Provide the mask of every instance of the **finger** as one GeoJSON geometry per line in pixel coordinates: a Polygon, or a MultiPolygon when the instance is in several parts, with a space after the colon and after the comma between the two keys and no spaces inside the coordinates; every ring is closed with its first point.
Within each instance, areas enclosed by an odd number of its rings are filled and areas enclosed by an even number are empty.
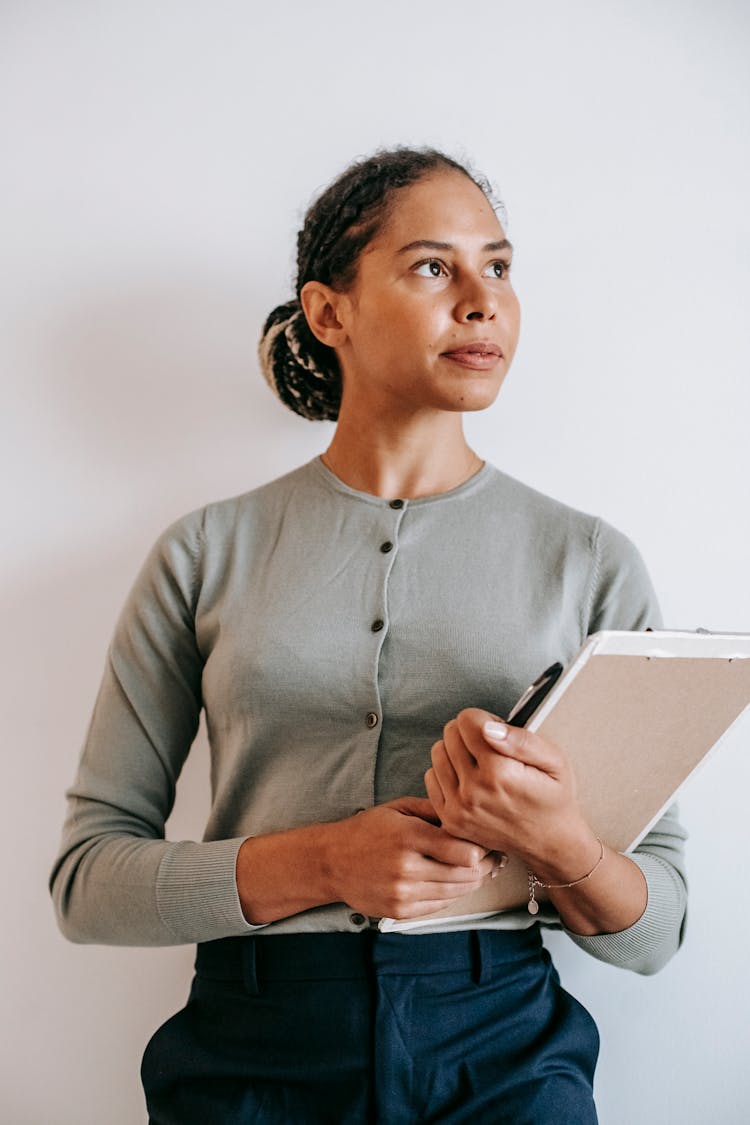
{"type": "Polygon", "coordinates": [[[458,788],[459,780],[453,763],[448,753],[444,740],[440,740],[432,746],[431,756],[433,773],[439,785],[444,799],[447,800],[458,788]]]}
{"type": "Polygon", "coordinates": [[[442,829],[422,821],[415,823],[416,832],[409,844],[424,856],[431,858],[444,865],[476,869],[488,853],[487,849],[478,844],[452,836],[442,829]]]}
{"type": "Polygon", "coordinates": [[[476,866],[469,867],[457,865],[450,865],[438,862],[427,856],[421,857],[421,862],[415,863],[411,871],[411,879],[421,884],[426,883],[431,883],[442,886],[446,884],[457,884],[464,888],[464,894],[466,885],[482,881],[491,876],[498,866],[496,857],[494,853],[487,853],[476,866]]]}
{"type": "Polygon", "coordinates": [[[548,773],[557,774],[562,766],[562,753],[558,747],[540,734],[499,721],[488,712],[475,708],[468,708],[458,714],[456,722],[464,741],[478,757],[489,747],[496,752],[548,773]]]}
{"type": "Polygon", "coordinates": [[[522,728],[517,728],[500,721],[486,720],[481,728],[484,741],[496,751],[523,763],[551,774],[559,773],[562,765],[560,749],[541,735],[522,728]]]}
{"type": "Polygon", "coordinates": [[[432,824],[436,824],[440,821],[435,808],[430,799],[418,797],[406,796],[396,800],[392,805],[400,812],[405,815],[411,815],[428,822],[432,824]]]}
{"type": "MultiPolygon", "coordinates": [[[[439,865],[435,865],[439,878],[429,878],[429,871],[425,871],[425,879],[410,882],[408,896],[391,912],[393,917],[401,919],[413,918],[438,912],[455,901],[480,888],[492,876],[492,871],[487,872],[483,862],[478,873],[469,876],[463,868],[454,869],[454,878],[447,880],[444,876],[451,873],[451,869],[439,865]]],[[[487,856],[487,863],[492,861],[487,856]]]]}
{"type": "MultiPolygon", "coordinates": [[[[444,730],[444,742],[446,753],[455,773],[458,783],[465,782],[471,778],[477,768],[477,755],[472,750],[464,735],[458,720],[453,720],[444,730]]],[[[475,742],[478,747],[481,745],[480,740],[475,738],[475,742]]]]}
{"type": "Polygon", "coordinates": [[[454,902],[475,890],[479,889],[482,883],[469,886],[456,893],[451,892],[446,894],[444,890],[435,887],[432,892],[436,897],[429,899],[421,899],[401,908],[394,916],[400,921],[406,921],[426,917],[444,910],[454,902]],[[438,893],[443,897],[437,897],[438,893]]]}
{"type": "Polygon", "coordinates": [[[425,772],[424,777],[425,788],[432,806],[438,811],[438,820],[445,805],[445,797],[439,782],[434,771],[431,767],[425,772]]]}

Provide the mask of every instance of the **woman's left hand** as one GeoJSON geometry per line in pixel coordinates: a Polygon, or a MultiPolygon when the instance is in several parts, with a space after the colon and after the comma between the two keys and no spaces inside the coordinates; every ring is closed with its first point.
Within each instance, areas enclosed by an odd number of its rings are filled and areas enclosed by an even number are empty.
{"type": "Polygon", "coordinates": [[[563,751],[542,735],[507,725],[486,711],[469,707],[444,727],[443,738],[432,746],[432,768],[425,773],[426,792],[444,828],[453,835],[476,842],[487,849],[518,855],[545,881],[563,881],[572,870],[576,879],[598,848],[595,835],[585,821],[577,803],[574,773],[563,751]]]}
{"type": "Polygon", "coordinates": [[[580,934],[616,933],[634,924],[646,908],[647,890],[643,873],[635,863],[600,843],[579,809],[572,767],[561,749],[538,733],[508,726],[486,711],[468,708],[445,726],[443,738],[432,747],[432,767],[424,774],[430,801],[446,832],[488,849],[518,856],[544,883],[553,884],[548,895],[567,928],[580,934]]]}

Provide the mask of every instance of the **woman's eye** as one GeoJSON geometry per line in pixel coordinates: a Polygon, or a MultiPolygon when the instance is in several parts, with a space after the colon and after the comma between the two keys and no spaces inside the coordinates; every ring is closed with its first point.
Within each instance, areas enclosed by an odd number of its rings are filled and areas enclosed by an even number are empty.
{"type": "Polygon", "coordinates": [[[490,276],[499,279],[505,279],[510,271],[510,262],[502,260],[496,260],[489,264],[486,271],[490,276]]]}
{"type": "Polygon", "coordinates": [[[436,278],[446,276],[447,272],[442,262],[437,259],[431,259],[420,263],[415,266],[414,270],[419,276],[436,278]]]}

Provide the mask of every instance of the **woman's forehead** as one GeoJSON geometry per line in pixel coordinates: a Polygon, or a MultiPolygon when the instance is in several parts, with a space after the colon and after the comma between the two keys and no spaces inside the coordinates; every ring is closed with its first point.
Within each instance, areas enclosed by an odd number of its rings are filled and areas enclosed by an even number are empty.
{"type": "Polygon", "coordinates": [[[414,184],[399,190],[395,195],[386,220],[368,248],[397,252],[411,243],[421,241],[452,243],[458,240],[482,245],[504,239],[504,232],[496,213],[484,193],[469,177],[458,171],[442,170],[423,177],[414,184]]]}

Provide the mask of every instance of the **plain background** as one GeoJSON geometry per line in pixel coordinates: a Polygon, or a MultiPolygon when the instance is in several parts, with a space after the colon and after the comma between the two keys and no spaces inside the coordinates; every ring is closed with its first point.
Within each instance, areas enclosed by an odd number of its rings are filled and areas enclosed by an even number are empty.
{"type": "MultiPolygon", "coordinates": [[[[467,424],[477,450],[507,471],[579,508],[598,513],[631,535],[648,561],[670,627],[750,630],[747,430],[750,407],[750,143],[750,14],[742,0],[502,3],[392,2],[112,2],[5,0],[0,10],[2,292],[3,746],[3,862],[1,1120],[9,1125],[138,1125],[145,1120],[138,1078],[139,1058],[150,1033],[185,1000],[192,957],[190,948],[147,950],[71,946],[57,933],[45,887],[71,782],[116,613],[148,547],[167,522],[209,500],[247,490],[323,450],[330,427],[299,420],[278,404],[259,377],[254,347],[264,316],[289,293],[294,236],[309,199],[353,157],[383,144],[431,143],[470,157],[496,181],[508,208],[525,323],[515,365],[495,407],[467,424]]],[[[747,1058],[747,801],[750,727],[745,722],[695,780],[685,798],[692,897],[686,947],[658,977],[639,978],[592,961],[560,938],[552,942],[564,981],[595,1013],[604,1039],[596,1090],[603,1124],[745,1122],[750,1098],[747,1058]]],[[[169,835],[199,837],[207,800],[205,743],[199,739],[184,775],[169,835]]]]}

